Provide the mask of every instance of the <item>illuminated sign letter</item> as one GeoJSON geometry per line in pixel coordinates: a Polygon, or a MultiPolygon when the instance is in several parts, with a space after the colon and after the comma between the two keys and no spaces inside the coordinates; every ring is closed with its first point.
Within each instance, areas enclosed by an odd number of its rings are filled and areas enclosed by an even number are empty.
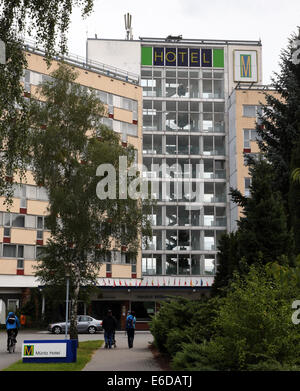
{"type": "Polygon", "coordinates": [[[176,66],[176,48],[166,48],[165,65],[168,66],[176,66]]]}
{"type": "Polygon", "coordinates": [[[201,51],[202,67],[212,67],[212,50],[210,49],[202,49],[201,51]]]}
{"type": "Polygon", "coordinates": [[[251,72],[251,55],[249,54],[242,54],[240,57],[240,61],[241,77],[250,78],[252,77],[251,72]]]}
{"type": "Polygon", "coordinates": [[[177,65],[180,66],[188,66],[188,49],[186,48],[178,48],[177,59],[177,65]]]}
{"type": "Polygon", "coordinates": [[[190,66],[193,67],[200,67],[200,49],[190,49],[190,66]]]}
{"type": "Polygon", "coordinates": [[[154,47],[153,65],[159,66],[163,66],[164,64],[164,48],[162,48],[154,47]]]}

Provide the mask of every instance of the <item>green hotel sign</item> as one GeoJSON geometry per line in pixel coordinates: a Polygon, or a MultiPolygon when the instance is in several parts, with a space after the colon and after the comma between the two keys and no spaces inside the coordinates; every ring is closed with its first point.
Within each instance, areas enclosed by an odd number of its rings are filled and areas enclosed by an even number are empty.
{"type": "Polygon", "coordinates": [[[175,47],[157,47],[143,46],[141,53],[141,64],[147,66],[162,66],[205,67],[224,68],[224,50],[222,49],[193,48],[175,47]]]}

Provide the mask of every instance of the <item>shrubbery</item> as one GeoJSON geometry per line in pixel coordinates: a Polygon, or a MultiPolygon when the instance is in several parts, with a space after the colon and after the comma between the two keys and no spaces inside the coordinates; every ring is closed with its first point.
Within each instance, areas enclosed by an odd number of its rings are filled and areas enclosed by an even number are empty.
{"type": "Polygon", "coordinates": [[[293,301],[299,297],[300,290],[296,280],[280,278],[270,266],[252,265],[248,274],[243,277],[236,275],[233,281],[228,288],[225,297],[216,297],[200,301],[191,301],[184,299],[175,298],[169,302],[163,303],[161,309],[151,322],[151,331],[156,345],[161,352],[167,352],[171,358],[173,370],[295,370],[300,369],[300,352],[298,347],[300,340],[299,326],[294,324],[291,318],[293,311],[291,306],[293,301]]]}

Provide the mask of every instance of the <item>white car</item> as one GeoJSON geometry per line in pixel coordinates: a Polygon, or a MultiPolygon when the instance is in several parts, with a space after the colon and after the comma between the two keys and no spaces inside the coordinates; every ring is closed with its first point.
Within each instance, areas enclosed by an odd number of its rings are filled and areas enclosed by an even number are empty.
{"type": "MultiPolygon", "coordinates": [[[[91,334],[93,334],[97,332],[102,330],[102,320],[97,320],[87,315],[78,315],[77,320],[77,327],[78,333],[83,332],[81,333],[85,333],[87,332],[91,334]]],[[[55,334],[59,334],[65,332],[66,323],[64,322],[58,322],[56,323],[52,323],[48,325],[48,331],[55,334]]],[[[70,322],[68,322],[68,332],[70,329],[70,322]]]]}

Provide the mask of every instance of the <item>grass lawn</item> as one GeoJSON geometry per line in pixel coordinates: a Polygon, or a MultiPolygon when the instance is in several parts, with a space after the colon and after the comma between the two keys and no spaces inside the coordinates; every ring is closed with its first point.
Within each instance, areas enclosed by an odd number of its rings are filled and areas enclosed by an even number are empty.
{"type": "Polygon", "coordinates": [[[92,341],[86,341],[80,342],[77,351],[77,362],[71,363],[23,363],[21,360],[13,364],[7,368],[2,371],[81,371],[90,360],[94,351],[101,347],[104,341],[102,340],[94,340],[92,341]]]}

